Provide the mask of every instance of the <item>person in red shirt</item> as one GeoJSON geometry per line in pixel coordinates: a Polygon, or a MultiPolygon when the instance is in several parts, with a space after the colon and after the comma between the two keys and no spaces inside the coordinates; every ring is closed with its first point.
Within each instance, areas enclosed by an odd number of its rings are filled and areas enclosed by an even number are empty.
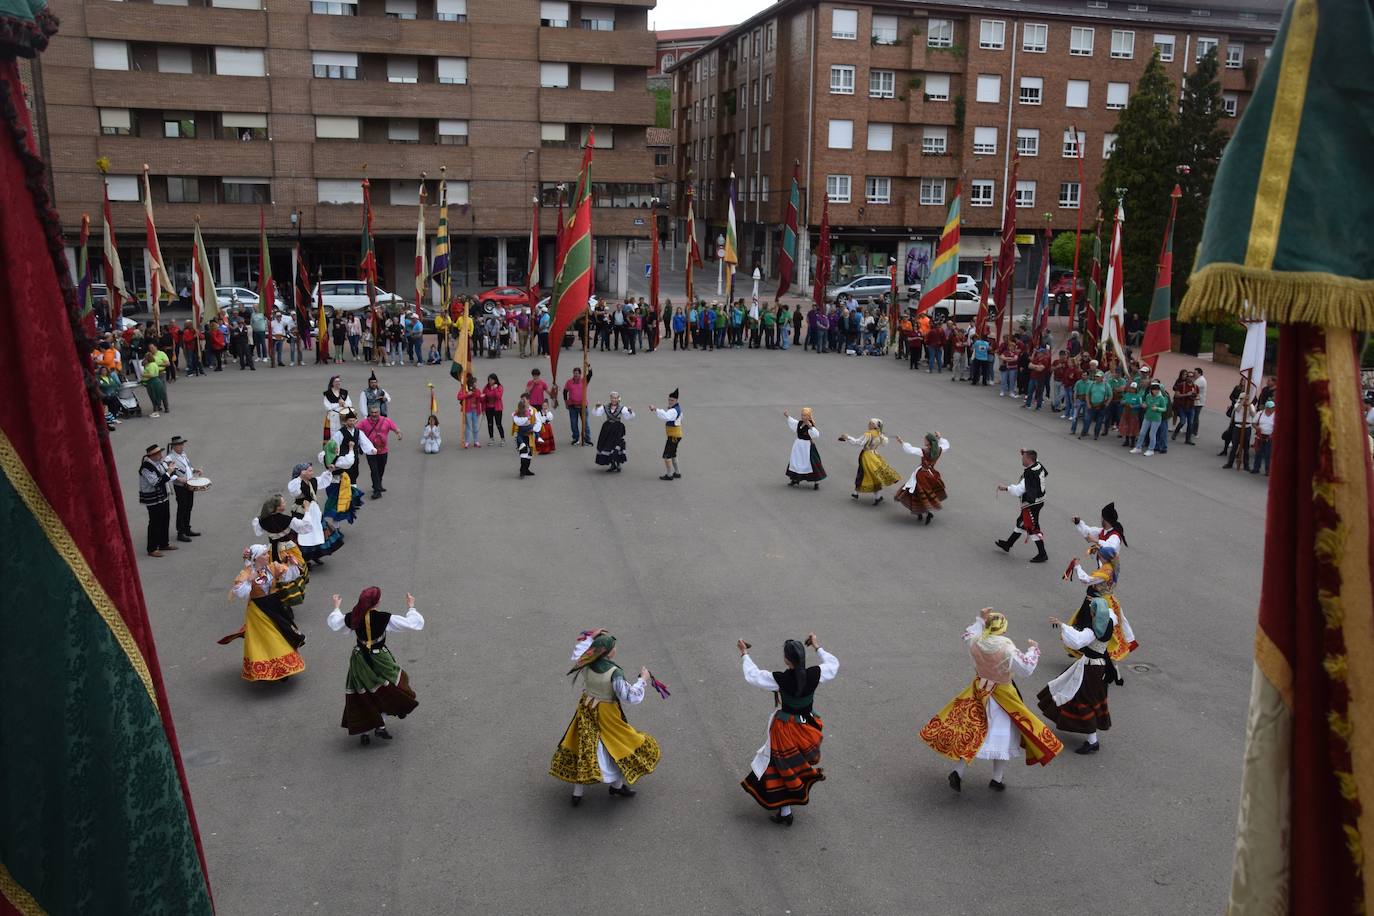
{"type": "Polygon", "coordinates": [[[998,397],[1015,396],[1016,390],[1017,363],[1020,349],[1014,338],[1009,334],[999,346],[997,352],[1000,362],[999,366],[1001,383],[998,397]]]}
{"type": "Polygon", "coordinates": [[[463,448],[481,448],[479,422],[486,400],[485,391],[478,387],[475,375],[469,373],[463,386],[456,395],[463,417],[463,448]]]}
{"type": "Polygon", "coordinates": [[[388,435],[394,432],[400,442],[403,438],[399,429],[391,419],[381,416],[379,405],[374,403],[368,410],[368,416],[357,424],[357,430],[368,438],[375,449],[375,453],[366,455],[371,479],[373,500],[380,499],[386,490],[382,483],[389,454],[388,435]]]}
{"type": "Polygon", "coordinates": [[[503,388],[498,377],[494,372],[488,375],[486,384],[482,390],[482,405],[484,409],[487,422],[489,446],[494,440],[499,431],[500,445],[504,448],[505,438],[503,422],[503,388]]]}
{"type": "Polygon", "coordinates": [[[564,402],[568,410],[572,434],[572,445],[591,445],[589,430],[589,424],[585,422],[586,396],[587,385],[591,382],[593,372],[589,364],[586,379],[582,377],[581,367],[575,367],[571,378],[565,385],[562,392],[564,402]]]}
{"type": "MultiPolygon", "coordinates": [[[[542,407],[548,394],[551,390],[549,384],[543,380],[539,368],[531,370],[531,378],[526,385],[525,392],[531,407],[538,409],[542,407]]],[[[556,392],[555,394],[555,407],[556,405],[556,392]]]]}
{"type": "Polygon", "coordinates": [[[1046,388],[1048,388],[1051,365],[1050,355],[1047,347],[1041,346],[1031,355],[1029,365],[1029,380],[1026,399],[1022,406],[1023,410],[1029,408],[1032,401],[1036,402],[1034,410],[1038,411],[1042,408],[1046,388]]]}
{"type": "Polygon", "coordinates": [[[214,372],[220,372],[223,368],[223,353],[226,348],[226,338],[222,326],[217,322],[212,324],[209,334],[210,350],[215,362],[214,372]]]}
{"type": "Polygon", "coordinates": [[[1061,349],[1056,357],[1051,363],[1050,371],[1051,379],[1051,409],[1057,412],[1061,409],[1061,402],[1065,397],[1066,389],[1071,389],[1071,384],[1066,384],[1065,377],[1071,365],[1066,349],[1061,349]]]}
{"type": "Polygon", "coordinates": [[[929,331],[925,335],[925,345],[927,353],[927,372],[942,373],[944,366],[944,355],[946,339],[946,331],[942,322],[937,320],[931,324],[929,331]]]}

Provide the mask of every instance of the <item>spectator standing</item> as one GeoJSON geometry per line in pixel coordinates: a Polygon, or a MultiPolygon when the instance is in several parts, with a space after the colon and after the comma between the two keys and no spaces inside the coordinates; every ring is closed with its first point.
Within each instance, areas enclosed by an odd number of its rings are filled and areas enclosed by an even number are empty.
{"type": "Polygon", "coordinates": [[[253,309],[250,314],[249,323],[251,331],[251,338],[252,352],[251,357],[255,357],[257,361],[266,361],[268,356],[267,342],[268,338],[268,323],[265,315],[257,309],[253,309]]]}
{"type": "Polygon", "coordinates": [[[495,373],[490,373],[487,378],[486,384],[482,390],[483,404],[487,423],[488,435],[488,445],[495,441],[498,433],[500,444],[504,448],[505,436],[503,425],[503,388],[498,377],[495,373]]]}
{"type": "Polygon", "coordinates": [[[1264,409],[1255,417],[1254,426],[1256,450],[1252,464],[1249,470],[1251,474],[1258,474],[1263,463],[1265,476],[1269,476],[1271,459],[1272,441],[1275,425],[1275,402],[1267,399],[1264,403],[1264,409]]]}
{"type": "Polygon", "coordinates": [[[287,329],[285,317],[281,312],[276,312],[273,317],[270,325],[271,339],[271,352],[276,366],[284,366],[284,359],[283,355],[287,329]]]}
{"type": "Polygon", "coordinates": [[[1008,336],[1000,345],[997,353],[1000,363],[1000,382],[999,397],[1014,396],[1016,388],[1017,362],[1020,350],[1012,335],[1008,336]]]}
{"type": "Polygon", "coordinates": [[[166,365],[165,355],[161,354],[156,344],[150,343],[145,358],[141,377],[149,396],[152,407],[151,417],[158,418],[161,411],[169,411],[166,386],[163,376],[166,365]]]}
{"type": "Polygon", "coordinates": [[[586,407],[586,389],[592,377],[593,373],[589,364],[587,376],[584,380],[580,366],[572,369],[572,376],[563,388],[563,398],[568,410],[572,437],[571,445],[592,445],[584,411],[586,407]]]}
{"type": "Polygon", "coordinates": [[[346,333],[351,355],[354,360],[358,362],[359,356],[359,350],[362,332],[362,325],[360,320],[356,314],[348,316],[346,320],[346,333]]]}
{"type": "Polygon", "coordinates": [[[357,424],[357,429],[365,435],[374,447],[375,452],[366,454],[372,486],[372,499],[380,499],[386,490],[383,483],[389,453],[388,438],[391,433],[395,433],[399,442],[404,438],[394,422],[381,414],[380,407],[384,400],[368,400],[368,413],[366,418],[357,424]]]}
{"type": "Polygon", "coordinates": [[[976,385],[989,386],[992,370],[992,352],[991,343],[986,337],[975,334],[974,339],[971,345],[973,373],[971,379],[972,384],[976,385]]]}
{"type": "Polygon", "coordinates": [[[1039,411],[1042,407],[1046,389],[1050,380],[1051,363],[1049,351],[1047,347],[1042,346],[1030,357],[1028,369],[1029,378],[1026,398],[1022,408],[1027,410],[1034,401],[1034,410],[1039,411]]]}
{"type": "Polygon", "coordinates": [[[924,343],[927,354],[927,372],[942,373],[944,368],[946,333],[943,322],[937,320],[933,322],[925,337],[924,343]]]}

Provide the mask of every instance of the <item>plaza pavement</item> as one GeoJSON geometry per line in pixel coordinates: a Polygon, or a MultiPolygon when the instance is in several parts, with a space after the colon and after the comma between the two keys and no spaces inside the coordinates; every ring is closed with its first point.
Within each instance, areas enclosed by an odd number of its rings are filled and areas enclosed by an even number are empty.
{"type": "MultiPolygon", "coordinates": [[[[405,440],[394,447],[383,501],[367,501],[342,550],[314,573],[298,618],[308,636],[305,673],[278,685],[240,681],[241,644],[214,644],[242,623],[242,602],[226,597],[262,498],[285,487],[292,465],[317,452],[327,366],[223,373],[172,384],[170,415],[127,421],[112,435],[135,544],[141,548],[145,513],[137,503],[135,472],[144,446],[180,433],[215,485],[197,499],[195,543],[139,565],[221,914],[509,914],[619,910],[673,914],[1042,914],[1104,908],[1116,914],[1213,913],[1223,908],[1229,877],[1263,540],[1265,478],[1221,471],[1214,456],[1224,416],[1207,411],[1200,445],[1145,460],[1108,441],[1070,441],[1063,420],[888,359],[820,356],[795,350],[592,355],[594,402],[615,387],[641,416],[629,424],[630,462],[619,476],[595,469],[591,448],[571,449],[563,410],[557,453],[535,459],[536,478],[518,481],[514,446],[464,451],[448,367],[381,369],[405,440]],[[977,763],[956,796],[944,781],[950,765],[919,741],[918,728],[972,677],[960,633],[985,604],[1007,611],[1017,644],[1035,637],[1045,651],[1039,671],[1019,685],[1028,702],[1067,661],[1045,619],[1074,610],[1083,588],[1059,581],[1067,560],[1085,549],[1069,523],[1115,499],[1128,535],[1119,595],[1142,644],[1110,698],[1116,725],[1092,758],[1066,753],[1043,769],[1012,763],[1005,794],[988,791],[989,765],[977,763]],[[564,673],[578,629],[611,627],[627,672],[646,663],[674,694],[627,710],[631,722],[659,739],[664,759],[631,801],[594,789],[578,810],[546,769],[577,698],[564,673]],[[781,667],[781,642],[812,630],[840,660],[839,678],[817,692],[826,776],[790,830],[775,827],[737,785],[764,736],[771,696],[743,683],[735,639],[748,639],[761,666],[781,667]],[[419,693],[419,709],[392,728],[397,740],[362,748],[338,726],[350,638],[323,625],[333,591],[350,604],[365,585],[380,585],[384,608],[399,609],[411,590],[428,626],[388,640],[419,693]],[[953,444],[940,463],[951,498],[929,528],[888,499],[878,508],[849,499],[858,449],[834,440],[876,416],[909,441],[938,428],[953,444]],[[1026,544],[1006,556],[991,543],[1011,530],[1017,501],[994,490],[1019,474],[1018,447],[1037,448],[1049,472],[1045,524],[1051,563],[1034,567],[1026,544]],[[829,478],[818,492],[786,488],[783,473],[793,437],[781,413],[814,406],[829,478]],[[646,410],[680,385],[685,410],[681,481],[659,482],[662,427],[646,410]],[[445,444],[439,456],[418,450],[428,380],[440,389],[445,444]]],[[[474,367],[502,375],[508,412],[535,362],[509,356],[474,367]]],[[[914,464],[893,441],[885,455],[905,478],[914,464]]],[[[349,362],[344,386],[358,393],[368,369],[349,362]]]]}

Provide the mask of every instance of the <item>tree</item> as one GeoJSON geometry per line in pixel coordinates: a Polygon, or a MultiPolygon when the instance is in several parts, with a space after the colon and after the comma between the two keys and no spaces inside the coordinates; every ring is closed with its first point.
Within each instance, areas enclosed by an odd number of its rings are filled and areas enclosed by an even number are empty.
{"type": "Polygon", "coordinates": [[[663,128],[671,127],[671,91],[668,87],[652,88],[650,92],[655,100],[655,126],[663,128]]]}
{"type": "MultiPolygon", "coordinates": [[[[1075,232],[1062,232],[1055,236],[1051,244],[1051,261],[1055,266],[1073,268],[1075,244],[1075,232]]],[[[1091,236],[1088,240],[1089,251],[1087,253],[1090,259],[1091,253],[1091,236]]],[[[1080,271],[1082,267],[1082,256],[1080,252],[1080,271]]]]}
{"type": "Polygon", "coordinates": [[[1155,285],[1160,246],[1171,205],[1170,194],[1177,179],[1179,125],[1174,102],[1174,89],[1155,51],[1116,126],[1117,142],[1104,171],[1098,193],[1106,223],[1103,237],[1109,237],[1119,189],[1125,189],[1125,224],[1123,228],[1123,266],[1126,305],[1133,313],[1146,315],[1155,285]]]}
{"type": "Polygon", "coordinates": [[[1175,304],[1181,300],[1200,240],[1211,191],[1221,155],[1229,137],[1220,122],[1224,112],[1217,51],[1213,47],[1185,79],[1179,121],[1177,162],[1189,169],[1189,173],[1178,177],[1182,192],[1175,228],[1174,254],[1175,304]]]}

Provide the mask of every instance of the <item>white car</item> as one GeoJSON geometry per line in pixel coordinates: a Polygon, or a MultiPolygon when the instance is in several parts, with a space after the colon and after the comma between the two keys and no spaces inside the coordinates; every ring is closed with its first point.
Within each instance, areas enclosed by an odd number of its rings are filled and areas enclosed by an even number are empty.
{"type": "Polygon", "coordinates": [[[966,274],[956,274],[956,289],[961,292],[968,292],[976,297],[981,293],[979,281],[970,275],[966,274]]]}
{"type": "Polygon", "coordinates": [[[976,318],[981,300],[980,295],[975,291],[971,292],[962,288],[958,288],[952,297],[940,300],[931,307],[928,312],[932,319],[946,320],[950,319],[961,320],[972,320],[976,318]]]}
{"type": "Polygon", "coordinates": [[[222,308],[233,307],[247,307],[256,309],[259,303],[259,298],[258,294],[246,288],[225,286],[216,288],[216,295],[218,306],[222,308]]]}
{"type": "MultiPolygon", "coordinates": [[[[365,281],[357,280],[323,280],[312,291],[312,303],[321,302],[333,312],[352,312],[367,308],[369,303],[365,281]]],[[[374,287],[376,301],[384,310],[393,311],[405,305],[405,301],[379,287],[374,287]]]]}

